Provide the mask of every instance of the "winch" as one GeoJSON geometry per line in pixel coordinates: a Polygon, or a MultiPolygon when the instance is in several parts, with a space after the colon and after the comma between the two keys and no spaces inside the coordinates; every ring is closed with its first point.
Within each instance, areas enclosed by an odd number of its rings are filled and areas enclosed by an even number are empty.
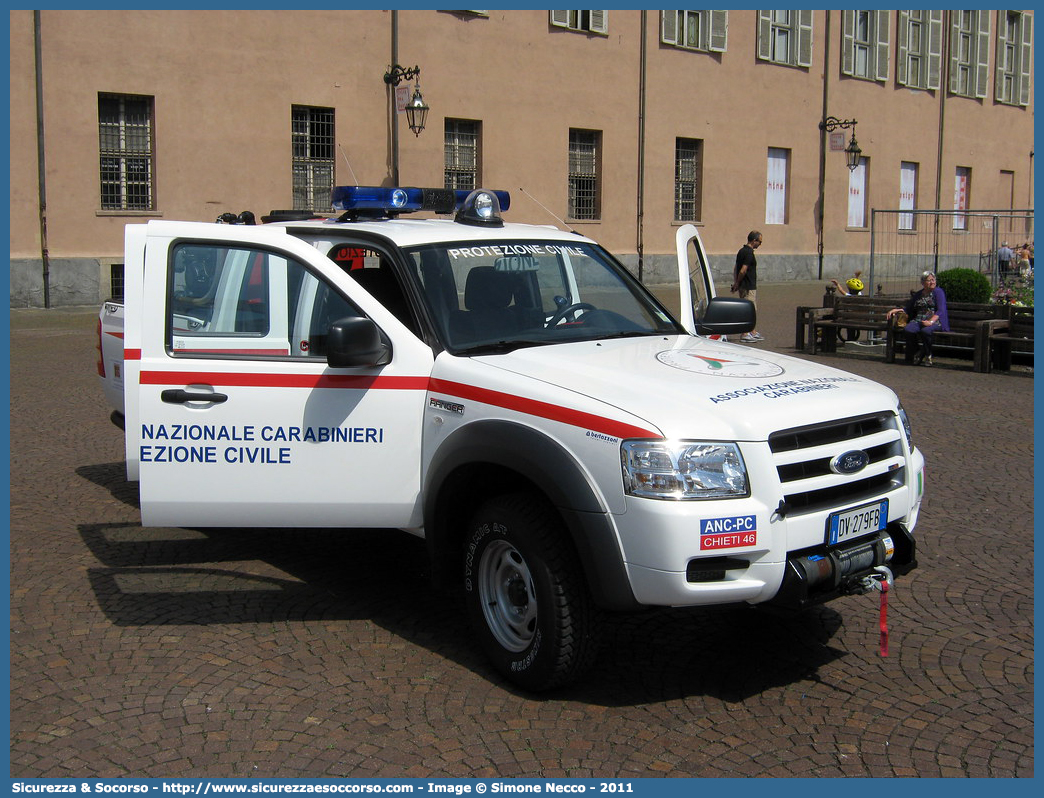
{"type": "Polygon", "coordinates": [[[891,583],[894,574],[904,574],[916,567],[914,538],[904,525],[894,523],[876,535],[839,548],[819,548],[791,558],[788,562],[782,586],[772,605],[797,609],[824,602],[839,595],[860,594],[881,589],[882,582],[891,583]]]}

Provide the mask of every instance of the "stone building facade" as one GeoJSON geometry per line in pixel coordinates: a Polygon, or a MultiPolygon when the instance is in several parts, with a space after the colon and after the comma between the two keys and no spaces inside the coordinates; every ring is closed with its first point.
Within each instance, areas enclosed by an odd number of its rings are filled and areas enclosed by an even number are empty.
{"type": "Polygon", "coordinates": [[[566,225],[605,244],[647,282],[674,280],[674,233],[685,221],[697,224],[723,280],[751,228],[765,235],[759,259],[762,281],[833,277],[863,263],[869,254],[871,209],[1032,208],[1034,118],[1032,11],[665,11],[266,10],[100,11],[10,11],[11,305],[91,304],[119,290],[124,225],[154,218],[213,220],[223,213],[323,206],[330,184],[390,185],[396,172],[402,185],[479,185],[510,190],[512,221],[566,225]],[[419,135],[391,110],[397,88],[383,79],[394,64],[421,69],[397,87],[407,101],[418,87],[429,110],[419,135]],[[845,161],[854,136],[860,153],[851,171],[845,161]]]}

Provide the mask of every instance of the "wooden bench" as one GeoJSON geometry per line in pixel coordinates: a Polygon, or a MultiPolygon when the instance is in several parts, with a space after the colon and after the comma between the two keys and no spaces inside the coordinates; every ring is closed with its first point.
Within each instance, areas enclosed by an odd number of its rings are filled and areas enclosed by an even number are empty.
{"type": "Polygon", "coordinates": [[[894,337],[889,333],[895,323],[887,318],[887,312],[899,304],[896,298],[883,296],[871,297],[840,295],[834,297],[833,307],[807,309],[805,317],[807,332],[807,345],[803,339],[801,348],[813,355],[820,349],[825,353],[836,352],[839,331],[849,329],[879,333],[885,336],[887,361],[894,360],[894,337]]]}
{"type": "MultiPolygon", "coordinates": [[[[909,297],[884,296],[864,297],[837,295],[825,300],[822,308],[802,306],[797,309],[795,347],[810,354],[836,352],[838,340],[837,330],[854,329],[883,334],[885,341],[885,362],[895,362],[896,353],[905,349],[905,333],[894,317],[891,321],[886,318],[889,309],[906,306],[909,297]]],[[[979,329],[980,323],[988,321],[1007,321],[1011,306],[976,303],[950,302],[947,306],[950,331],[934,333],[934,347],[958,349],[971,355],[973,366],[978,371],[983,360],[979,329]]],[[[1005,328],[997,328],[1000,346],[1007,340],[1005,328]]],[[[1023,338],[1021,333],[1014,338],[1023,338]]]]}
{"type": "Polygon", "coordinates": [[[1032,356],[1034,333],[1034,308],[1010,307],[1008,319],[991,319],[980,322],[977,328],[977,337],[973,369],[978,372],[990,373],[994,368],[1002,370],[1010,370],[1013,351],[1026,352],[1032,356]]]}
{"type": "MultiPolygon", "coordinates": [[[[946,332],[940,331],[934,333],[933,349],[941,347],[956,349],[971,354],[974,369],[980,322],[1007,318],[1009,306],[975,303],[947,302],[947,311],[950,329],[946,332]]],[[[898,349],[905,348],[905,336],[901,328],[896,328],[893,332],[896,341],[890,348],[889,362],[893,361],[898,349]]]]}
{"type": "Polygon", "coordinates": [[[794,348],[799,351],[807,351],[811,354],[811,343],[807,341],[806,331],[812,329],[809,323],[811,314],[821,315],[832,310],[831,308],[820,306],[797,306],[796,310],[795,325],[795,341],[794,348]]]}

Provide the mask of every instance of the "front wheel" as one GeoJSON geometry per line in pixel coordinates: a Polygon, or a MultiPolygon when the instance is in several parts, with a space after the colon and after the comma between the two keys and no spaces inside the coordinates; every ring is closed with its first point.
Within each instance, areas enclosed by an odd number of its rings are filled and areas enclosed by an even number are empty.
{"type": "Polygon", "coordinates": [[[469,619],[487,656],[505,677],[524,688],[537,691],[560,686],[576,679],[591,664],[596,649],[592,635],[592,606],[575,556],[555,513],[538,496],[515,494],[488,500],[472,518],[464,548],[464,585],[469,619]]]}

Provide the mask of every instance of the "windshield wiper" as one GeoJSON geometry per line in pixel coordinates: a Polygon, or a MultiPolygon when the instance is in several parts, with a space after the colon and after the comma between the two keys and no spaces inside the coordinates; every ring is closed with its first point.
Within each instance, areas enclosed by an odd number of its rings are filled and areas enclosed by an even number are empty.
{"type": "Polygon", "coordinates": [[[504,340],[468,347],[459,351],[458,354],[467,355],[498,354],[508,353],[516,350],[516,349],[547,345],[556,341],[540,340],[512,339],[510,340],[504,340]]]}
{"type": "Polygon", "coordinates": [[[638,337],[659,336],[669,334],[669,332],[652,330],[626,330],[607,334],[600,336],[601,339],[608,339],[638,337]]]}

